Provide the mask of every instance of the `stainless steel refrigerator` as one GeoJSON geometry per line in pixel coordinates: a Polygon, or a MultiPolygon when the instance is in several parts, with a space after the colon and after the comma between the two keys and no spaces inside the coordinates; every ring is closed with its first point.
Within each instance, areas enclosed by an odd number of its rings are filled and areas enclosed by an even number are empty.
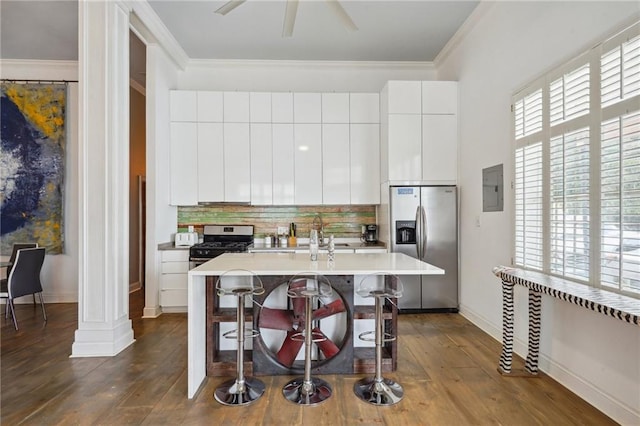
{"type": "Polygon", "coordinates": [[[458,235],[457,188],[453,186],[392,186],[390,189],[391,251],[403,253],[439,267],[445,270],[445,275],[419,276],[401,276],[404,286],[404,295],[397,301],[401,312],[458,312],[458,235]]]}

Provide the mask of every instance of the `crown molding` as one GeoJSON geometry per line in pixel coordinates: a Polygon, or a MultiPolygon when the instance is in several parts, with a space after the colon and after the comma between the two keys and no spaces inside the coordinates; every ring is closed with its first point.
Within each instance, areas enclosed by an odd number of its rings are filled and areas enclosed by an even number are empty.
{"type": "Polygon", "coordinates": [[[496,4],[496,2],[491,0],[482,0],[460,27],[453,36],[446,44],[433,61],[436,68],[437,69],[448,56],[454,51],[456,47],[464,41],[468,35],[482,19],[496,4]]]}
{"type": "Polygon", "coordinates": [[[123,0],[132,12],[132,16],[130,18],[132,29],[146,44],[153,43],[157,43],[167,54],[180,69],[184,69],[188,65],[189,59],[186,53],[146,0],[123,0]]]}
{"type": "Polygon", "coordinates": [[[433,62],[427,61],[327,61],[305,60],[235,60],[213,59],[189,59],[187,68],[227,68],[250,67],[259,67],[275,69],[290,68],[301,68],[346,69],[390,70],[388,69],[402,70],[420,70],[431,71],[435,70],[435,66],[433,62]]]}
{"type": "Polygon", "coordinates": [[[21,59],[0,59],[0,77],[8,79],[56,79],[77,80],[79,74],[78,61],[74,60],[43,60],[21,59]]]}

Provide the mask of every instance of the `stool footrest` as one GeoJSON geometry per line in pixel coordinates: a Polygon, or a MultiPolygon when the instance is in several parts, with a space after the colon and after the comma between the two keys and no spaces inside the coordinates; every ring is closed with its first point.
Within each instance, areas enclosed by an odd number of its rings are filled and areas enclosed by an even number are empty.
{"type": "MultiPolygon", "coordinates": [[[[259,330],[256,330],[249,328],[245,330],[245,338],[254,338],[260,335],[260,334],[259,330]]],[[[238,335],[237,333],[238,329],[234,329],[226,332],[222,334],[223,337],[229,339],[237,339],[238,335]]]]}
{"type": "MultiPolygon", "coordinates": [[[[314,343],[326,341],[328,339],[324,334],[316,332],[312,332],[312,342],[314,343]]],[[[303,331],[301,332],[292,334],[290,338],[291,340],[296,341],[300,341],[304,342],[305,340],[305,332],[303,331]]]]}
{"type": "MultiPolygon", "coordinates": [[[[375,342],[375,336],[375,331],[368,331],[366,332],[360,333],[358,337],[361,339],[359,340],[375,342]],[[368,337],[372,335],[374,336],[374,337],[368,337]]],[[[383,333],[382,343],[391,342],[391,341],[395,341],[397,337],[391,334],[387,333],[383,333]]]]}

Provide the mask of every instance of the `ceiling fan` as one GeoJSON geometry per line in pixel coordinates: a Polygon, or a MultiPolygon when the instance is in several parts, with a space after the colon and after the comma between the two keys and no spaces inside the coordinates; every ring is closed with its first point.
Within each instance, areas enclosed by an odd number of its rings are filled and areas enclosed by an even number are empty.
{"type": "MultiPolygon", "coordinates": [[[[286,0],[286,6],[282,37],[291,37],[293,32],[299,0],[286,0]]],[[[358,28],[339,2],[339,0],[326,0],[326,1],[330,8],[347,29],[354,31],[358,29],[358,28]]],[[[247,0],[230,0],[215,11],[216,14],[226,15],[247,0]]]]}

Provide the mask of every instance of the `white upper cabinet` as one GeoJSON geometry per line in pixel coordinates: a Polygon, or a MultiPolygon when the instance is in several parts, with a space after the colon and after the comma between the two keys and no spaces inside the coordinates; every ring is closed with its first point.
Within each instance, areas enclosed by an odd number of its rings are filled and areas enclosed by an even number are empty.
{"type": "Polygon", "coordinates": [[[386,85],[388,89],[388,113],[413,114],[422,114],[422,101],[421,97],[422,87],[421,81],[389,81],[386,85]]]}
{"type": "Polygon", "coordinates": [[[351,204],[380,204],[380,169],[379,165],[380,161],[380,136],[378,124],[350,124],[350,185],[351,183],[350,200],[351,204]]]}
{"type": "Polygon", "coordinates": [[[380,123],[380,105],[379,94],[375,93],[350,93],[350,123],[380,123]]]}
{"type": "MultiPolygon", "coordinates": [[[[385,100],[385,121],[381,122],[382,98],[378,93],[314,93],[171,90],[171,203],[177,205],[196,205],[200,202],[249,202],[255,205],[379,204],[379,185],[381,178],[380,146],[406,163],[405,152],[413,159],[415,150],[414,142],[422,143],[419,119],[417,133],[414,124],[406,126],[396,122],[407,119],[400,117],[392,120],[391,128],[408,148],[384,145],[380,130],[388,134],[389,122],[387,110],[392,102],[396,111],[408,111],[415,107],[412,100],[402,99],[417,82],[390,82],[390,87],[400,90],[400,95],[392,90],[385,100]],[[173,126],[174,122],[192,126],[173,126]]],[[[402,178],[413,170],[413,166],[390,168],[402,178]]],[[[432,134],[428,139],[440,137],[432,134]]]]}
{"type": "Polygon", "coordinates": [[[224,92],[224,123],[249,123],[250,119],[250,111],[249,92],[224,92]]]}
{"type": "Polygon", "coordinates": [[[250,123],[271,123],[272,119],[272,106],[271,93],[259,92],[250,92],[250,123]]]}
{"type": "Polygon", "coordinates": [[[273,203],[273,163],[272,158],[273,154],[272,143],[272,124],[268,123],[252,123],[250,129],[251,175],[251,204],[258,205],[269,205],[273,203]]]}
{"type": "Polygon", "coordinates": [[[294,124],[294,180],[295,184],[294,191],[294,203],[300,205],[313,205],[322,204],[322,155],[321,124],[294,124]]]}
{"type": "Polygon", "coordinates": [[[249,202],[251,194],[250,165],[250,130],[249,123],[224,123],[224,191],[225,197],[224,201],[229,202],[249,202]]]}
{"type": "Polygon", "coordinates": [[[401,181],[428,184],[457,184],[457,116],[458,94],[457,82],[429,81],[422,82],[410,81],[389,81],[381,93],[381,109],[383,113],[381,125],[381,157],[381,181],[401,181]]]}
{"type": "Polygon", "coordinates": [[[170,121],[191,122],[197,121],[197,100],[196,91],[171,90],[170,93],[170,121]]]}
{"type": "Polygon", "coordinates": [[[455,183],[457,179],[457,122],[456,115],[450,114],[431,114],[422,116],[422,144],[423,148],[422,161],[423,179],[435,183],[455,183]]]}
{"type": "Polygon", "coordinates": [[[350,185],[350,145],[349,124],[322,124],[322,200],[323,204],[348,204],[351,202],[350,185]]]}
{"type": "Polygon", "coordinates": [[[272,111],[272,123],[293,123],[294,110],[293,105],[293,93],[271,93],[272,111]]]}
{"type": "Polygon", "coordinates": [[[349,93],[322,93],[322,123],[342,123],[347,124],[350,122],[349,113],[349,93]]]}
{"type": "Polygon", "coordinates": [[[198,191],[198,201],[203,202],[220,202],[225,200],[224,195],[224,169],[225,165],[223,159],[224,150],[223,123],[204,123],[198,123],[198,155],[197,159],[198,191]]]}
{"type": "Polygon", "coordinates": [[[294,194],[294,124],[288,124],[274,123],[272,126],[272,145],[273,149],[272,153],[273,173],[272,183],[273,187],[273,205],[291,205],[295,203],[294,194]]]}
{"type": "Polygon", "coordinates": [[[197,93],[197,122],[215,122],[219,123],[223,122],[223,92],[199,91],[197,93]]]}
{"type": "Polygon", "coordinates": [[[388,157],[388,180],[407,180],[414,181],[422,179],[421,169],[422,167],[422,134],[421,130],[422,124],[421,115],[417,114],[389,114],[388,119],[388,124],[389,146],[387,155],[388,157]]]}
{"type": "Polygon", "coordinates": [[[457,114],[458,108],[458,83],[454,81],[422,81],[422,114],[457,114]]]}
{"type": "Polygon", "coordinates": [[[171,122],[170,127],[170,205],[196,205],[198,201],[197,197],[198,183],[197,168],[196,166],[198,157],[197,136],[197,124],[186,122],[171,122]]]}
{"type": "Polygon", "coordinates": [[[294,93],[294,123],[321,123],[321,93],[294,93]]]}

